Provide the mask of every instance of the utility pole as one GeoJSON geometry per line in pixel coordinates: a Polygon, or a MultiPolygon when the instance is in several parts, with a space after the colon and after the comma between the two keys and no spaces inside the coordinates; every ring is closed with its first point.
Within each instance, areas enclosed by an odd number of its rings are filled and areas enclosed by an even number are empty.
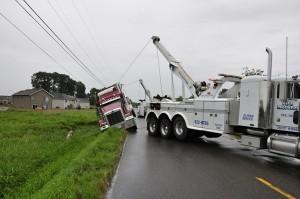
{"type": "Polygon", "coordinates": [[[287,79],[287,69],[288,65],[287,67],[288,63],[288,38],[286,35],[286,72],[285,70],[286,76],[286,81],[287,79]]]}

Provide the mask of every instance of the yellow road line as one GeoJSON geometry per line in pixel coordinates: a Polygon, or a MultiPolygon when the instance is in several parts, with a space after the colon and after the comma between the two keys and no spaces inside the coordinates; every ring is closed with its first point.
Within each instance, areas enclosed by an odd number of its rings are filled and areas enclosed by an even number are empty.
{"type": "Polygon", "coordinates": [[[290,194],[275,186],[271,184],[271,183],[266,180],[262,178],[256,177],[256,179],[273,190],[279,193],[288,199],[296,199],[296,197],[290,194]]]}

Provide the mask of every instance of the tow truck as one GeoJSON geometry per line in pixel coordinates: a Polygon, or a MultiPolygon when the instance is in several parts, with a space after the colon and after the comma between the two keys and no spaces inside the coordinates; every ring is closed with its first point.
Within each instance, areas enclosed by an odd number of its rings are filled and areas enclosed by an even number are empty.
{"type": "Polygon", "coordinates": [[[300,101],[300,81],[297,75],[283,79],[272,79],[272,53],[271,49],[265,48],[268,55],[268,64],[267,75],[252,75],[243,77],[235,75],[225,74],[219,74],[219,78],[211,79],[211,83],[201,82],[197,82],[192,79],[184,69],[180,62],[176,60],[162,44],[159,37],[152,36],[153,43],[169,63],[169,67],[171,71],[171,81],[172,99],[163,99],[158,102],[151,102],[145,118],[147,125],[148,135],[153,136],[159,135],[163,138],[169,138],[174,135],[178,140],[185,140],[190,133],[195,133],[199,136],[205,136],[209,138],[222,136],[224,133],[230,134],[234,132],[241,134],[241,144],[260,149],[266,149],[270,152],[286,156],[300,158],[300,115],[299,111],[300,101]],[[185,87],[188,88],[192,96],[189,98],[184,98],[182,102],[175,102],[175,94],[173,74],[177,75],[182,81],[182,96],[185,96],[185,87]]]}
{"type": "Polygon", "coordinates": [[[106,129],[111,126],[119,128],[131,129],[135,129],[136,127],[135,115],[131,101],[125,94],[120,83],[116,83],[108,87],[101,89],[98,94],[97,109],[99,117],[99,122],[100,130],[102,131],[106,129]]]}

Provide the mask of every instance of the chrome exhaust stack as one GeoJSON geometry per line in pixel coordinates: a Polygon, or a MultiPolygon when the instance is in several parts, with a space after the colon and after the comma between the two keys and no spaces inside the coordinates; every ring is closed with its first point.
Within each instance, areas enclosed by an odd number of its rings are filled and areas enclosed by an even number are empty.
{"type": "Polygon", "coordinates": [[[267,76],[267,80],[270,81],[271,81],[272,69],[272,53],[271,49],[267,47],[266,50],[266,51],[268,54],[268,63],[267,76]]]}

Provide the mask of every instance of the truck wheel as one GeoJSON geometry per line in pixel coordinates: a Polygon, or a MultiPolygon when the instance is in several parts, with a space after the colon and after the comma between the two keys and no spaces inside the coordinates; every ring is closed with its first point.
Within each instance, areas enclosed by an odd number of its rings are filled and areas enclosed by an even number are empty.
{"type": "Polygon", "coordinates": [[[147,119],[147,125],[148,135],[150,136],[154,136],[158,135],[158,121],[155,117],[151,117],[147,119]]]}
{"type": "Polygon", "coordinates": [[[162,118],[160,122],[160,123],[159,127],[160,125],[159,131],[160,129],[160,134],[163,138],[167,139],[171,137],[172,133],[172,127],[171,123],[168,118],[162,118]]]}
{"type": "Polygon", "coordinates": [[[188,130],[186,126],[186,124],[183,118],[181,117],[179,117],[175,119],[173,123],[173,131],[175,136],[178,140],[182,140],[186,139],[186,138],[188,134],[188,130]]]}

